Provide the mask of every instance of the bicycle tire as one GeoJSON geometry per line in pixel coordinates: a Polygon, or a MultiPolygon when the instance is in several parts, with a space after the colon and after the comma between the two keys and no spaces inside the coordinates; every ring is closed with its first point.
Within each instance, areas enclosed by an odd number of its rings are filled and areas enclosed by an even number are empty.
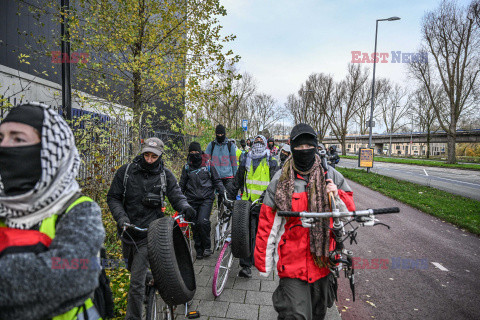
{"type": "Polygon", "coordinates": [[[195,275],[194,269],[189,247],[186,239],[177,223],[173,218],[167,216],[156,220],[150,224],[147,237],[148,241],[148,256],[154,281],[154,286],[164,301],[171,306],[183,304],[193,299],[196,290],[195,275]]]}
{"type": "Polygon", "coordinates": [[[146,320],[174,320],[173,308],[165,303],[159,296],[158,292],[153,288],[149,293],[147,305],[146,310],[146,320]]]}
{"type": "Polygon", "coordinates": [[[231,229],[231,243],[233,256],[237,258],[245,258],[249,257],[251,253],[250,242],[251,233],[250,226],[250,211],[251,203],[246,200],[235,200],[232,216],[231,229]]]}
{"type": "Polygon", "coordinates": [[[220,296],[224,289],[227,281],[228,281],[228,277],[231,267],[233,263],[233,256],[231,248],[230,242],[226,241],[224,245],[217,261],[213,278],[212,287],[212,292],[215,297],[220,296]],[[225,269],[223,275],[221,272],[222,268],[225,269]],[[224,265],[223,261],[226,261],[226,265],[224,265]],[[223,277],[220,278],[221,274],[223,277]]]}

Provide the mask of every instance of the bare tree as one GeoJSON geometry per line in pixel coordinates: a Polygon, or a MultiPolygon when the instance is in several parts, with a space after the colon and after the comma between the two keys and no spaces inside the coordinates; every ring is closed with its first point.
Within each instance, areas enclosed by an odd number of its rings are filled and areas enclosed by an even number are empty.
{"type": "Polygon", "coordinates": [[[474,0],[470,5],[469,11],[475,19],[477,23],[478,26],[480,26],[480,0],[474,0]]]}
{"type": "Polygon", "coordinates": [[[245,117],[248,102],[254,95],[256,91],[256,82],[252,75],[248,73],[243,73],[241,77],[236,77],[237,73],[233,71],[230,75],[226,74],[219,80],[218,85],[224,90],[219,90],[216,99],[210,100],[205,102],[204,107],[205,112],[208,118],[214,122],[223,124],[226,128],[231,130],[240,126],[241,119],[245,117]]]}
{"type": "Polygon", "coordinates": [[[254,96],[249,100],[247,109],[248,113],[249,125],[253,133],[256,134],[261,131],[266,131],[264,130],[272,131],[274,124],[286,116],[286,110],[283,108],[278,106],[277,101],[270,95],[263,93],[259,93],[254,96]]]}
{"type": "Polygon", "coordinates": [[[440,125],[447,134],[448,156],[447,163],[456,163],[456,152],[455,148],[457,123],[462,114],[474,105],[474,98],[475,92],[478,88],[478,76],[480,72],[479,45],[479,31],[480,27],[476,22],[475,17],[464,8],[457,6],[456,2],[443,1],[435,11],[429,12],[424,16],[422,24],[423,42],[422,51],[428,52],[432,57],[428,62],[422,61],[417,61],[410,64],[410,72],[426,89],[440,125]],[[434,88],[438,83],[441,87],[448,101],[448,111],[446,115],[441,105],[436,104],[434,88]]]}
{"type": "Polygon", "coordinates": [[[334,134],[342,146],[342,154],[346,156],[346,136],[349,124],[357,112],[359,108],[357,101],[363,86],[365,86],[368,78],[367,70],[362,70],[360,65],[348,64],[348,73],[345,79],[334,86],[331,97],[329,100],[329,110],[322,110],[327,116],[330,125],[334,134]]]}
{"type": "Polygon", "coordinates": [[[289,111],[293,118],[294,122],[295,125],[299,123],[306,122],[304,121],[305,115],[306,113],[304,108],[303,107],[302,100],[298,98],[295,94],[291,94],[287,96],[287,101],[285,104],[285,109],[289,111]]]}
{"type": "Polygon", "coordinates": [[[305,108],[306,123],[309,123],[315,130],[317,132],[319,141],[322,141],[327,132],[329,126],[327,113],[329,112],[329,102],[335,83],[332,76],[320,73],[310,75],[305,84],[301,90],[305,108]]]}
{"type": "Polygon", "coordinates": [[[401,129],[402,121],[408,113],[411,106],[409,102],[409,97],[406,89],[397,84],[393,85],[388,79],[383,85],[385,86],[380,91],[380,97],[378,100],[375,118],[376,117],[386,128],[386,133],[390,135],[389,152],[389,157],[391,154],[391,135],[401,129]]]}
{"type": "MultiPolygon", "coordinates": [[[[430,156],[430,150],[431,132],[439,127],[438,126],[434,126],[436,122],[436,116],[435,111],[433,106],[434,104],[430,101],[427,89],[423,86],[418,89],[412,94],[412,99],[413,109],[414,115],[418,121],[420,131],[427,133],[427,148],[426,157],[429,158],[430,156]]],[[[437,86],[436,88],[432,88],[433,94],[434,92],[435,104],[439,105],[444,105],[445,100],[444,93],[441,87],[437,86]]]]}
{"type": "MultiPolygon", "coordinates": [[[[368,134],[369,128],[367,122],[369,120],[370,116],[371,99],[372,85],[370,81],[368,85],[364,85],[359,93],[357,101],[358,107],[357,113],[354,118],[355,123],[359,126],[359,133],[362,135],[368,134]]],[[[388,85],[388,79],[381,78],[375,81],[375,87],[374,106],[378,105],[378,101],[384,98],[385,90],[384,88],[388,85]]]]}

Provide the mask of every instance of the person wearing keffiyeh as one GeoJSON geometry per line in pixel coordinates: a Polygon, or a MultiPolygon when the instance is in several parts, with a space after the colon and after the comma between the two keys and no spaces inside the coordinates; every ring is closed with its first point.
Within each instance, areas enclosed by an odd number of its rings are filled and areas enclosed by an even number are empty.
{"type": "Polygon", "coordinates": [[[100,268],[92,267],[102,245],[105,235],[99,206],[91,199],[80,194],[80,187],[76,181],[80,160],[73,134],[65,120],[53,109],[43,104],[31,102],[14,107],[0,124],[0,307],[0,319],[56,319],[72,320],[77,319],[76,314],[88,315],[90,320],[101,318],[90,297],[98,285],[100,268]]]}
{"type": "Polygon", "coordinates": [[[298,124],[293,128],[290,136],[291,156],[287,158],[281,170],[276,173],[268,186],[260,212],[254,255],[255,266],[263,276],[268,276],[275,267],[280,279],[279,285],[273,294],[273,305],[278,314],[278,319],[324,319],[328,307],[332,306],[335,298],[334,279],[330,273],[328,256],[335,244],[330,232],[332,221],[328,219],[315,223],[309,228],[303,227],[299,217],[284,218],[276,215],[276,211],[299,211],[322,212],[329,211],[328,193],[332,192],[341,211],[346,210],[355,210],[352,191],[341,174],[330,166],[325,173],[316,150],[318,143],[315,131],[308,124],[298,124]]]}

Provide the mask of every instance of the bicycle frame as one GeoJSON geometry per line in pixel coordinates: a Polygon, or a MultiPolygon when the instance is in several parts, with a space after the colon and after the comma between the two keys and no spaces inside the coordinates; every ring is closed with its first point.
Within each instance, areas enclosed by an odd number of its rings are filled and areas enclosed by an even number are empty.
{"type": "Polygon", "coordinates": [[[339,219],[348,217],[353,218],[357,222],[364,226],[375,226],[375,214],[399,213],[400,211],[398,207],[375,209],[370,209],[355,211],[351,211],[340,212],[336,207],[333,194],[328,194],[332,212],[302,212],[280,211],[276,213],[280,216],[288,217],[313,218],[314,221],[327,218],[333,218],[333,225],[332,230],[336,243],[335,250],[329,253],[329,259],[331,263],[330,269],[337,279],[343,269],[345,273],[345,277],[349,279],[354,302],[355,300],[355,285],[353,264],[352,262],[353,252],[344,248],[344,241],[350,238],[351,244],[356,241],[356,229],[347,233],[346,237],[342,239],[345,234],[343,222],[339,219]]]}
{"type": "MultiPolygon", "coordinates": [[[[223,201],[218,211],[218,221],[215,227],[215,239],[214,250],[217,251],[222,248],[225,242],[230,240],[230,224],[231,210],[226,207],[223,201]]],[[[233,203],[233,201],[228,199],[225,194],[224,202],[233,203]]]]}

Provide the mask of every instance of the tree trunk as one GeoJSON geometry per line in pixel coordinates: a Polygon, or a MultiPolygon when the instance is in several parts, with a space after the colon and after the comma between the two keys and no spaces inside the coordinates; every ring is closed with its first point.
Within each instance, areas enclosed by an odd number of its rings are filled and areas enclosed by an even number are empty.
{"type": "Polygon", "coordinates": [[[455,164],[456,162],[456,152],[455,148],[456,140],[456,134],[453,134],[453,136],[450,132],[447,136],[447,163],[451,164],[455,164]]]}
{"type": "Polygon", "coordinates": [[[431,140],[430,131],[430,125],[428,125],[427,128],[427,149],[426,158],[429,159],[430,157],[430,138],[431,140]]]}
{"type": "Polygon", "coordinates": [[[342,147],[342,155],[345,156],[346,154],[346,139],[344,139],[346,138],[342,139],[341,143],[342,147]]]}

